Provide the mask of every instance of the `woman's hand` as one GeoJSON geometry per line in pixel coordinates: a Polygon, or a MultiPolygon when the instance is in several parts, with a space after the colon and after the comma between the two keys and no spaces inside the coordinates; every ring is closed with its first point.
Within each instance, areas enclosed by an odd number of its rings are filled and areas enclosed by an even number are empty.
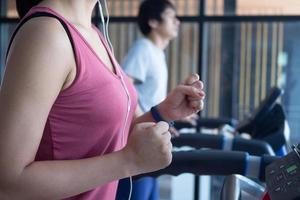
{"type": "Polygon", "coordinates": [[[171,139],[171,135],[169,131],[169,124],[165,122],[152,123],[151,121],[146,123],[140,123],[135,125],[129,136],[127,145],[123,150],[126,156],[126,160],[132,164],[133,171],[134,172],[130,174],[133,175],[155,171],[163,168],[167,166],[171,163],[172,157],[171,151],[172,149],[171,139]]]}
{"type": "Polygon", "coordinates": [[[166,99],[161,103],[158,106],[159,113],[163,116],[164,119],[172,121],[175,120],[179,120],[198,112],[203,109],[203,102],[205,94],[203,90],[203,83],[199,80],[199,76],[197,74],[193,74],[188,77],[183,84],[178,85],[174,90],[170,92],[166,99]]]}

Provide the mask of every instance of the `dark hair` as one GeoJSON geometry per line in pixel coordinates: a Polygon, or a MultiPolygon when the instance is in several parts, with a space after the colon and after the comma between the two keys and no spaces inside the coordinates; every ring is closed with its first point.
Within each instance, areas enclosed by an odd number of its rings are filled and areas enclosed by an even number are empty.
{"type": "Polygon", "coordinates": [[[42,1],[43,0],[16,0],[16,5],[18,13],[20,18],[23,18],[30,9],[42,1]]]}
{"type": "Polygon", "coordinates": [[[147,0],[143,1],[141,5],[140,5],[138,17],[138,24],[141,31],[144,35],[148,35],[151,31],[151,27],[149,25],[149,20],[156,20],[160,22],[162,21],[162,17],[161,16],[164,11],[168,8],[171,8],[175,10],[175,8],[173,4],[170,1],[166,0],[147,0]]]}

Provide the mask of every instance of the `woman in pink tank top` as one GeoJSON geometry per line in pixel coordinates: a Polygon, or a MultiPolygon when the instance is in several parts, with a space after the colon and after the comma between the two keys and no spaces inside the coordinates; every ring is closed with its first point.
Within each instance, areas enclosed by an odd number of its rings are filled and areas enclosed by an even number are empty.
{"type": "Polygon", "coordinates": [[[137,97],[133,86],[119,66],[102,35],[91,23],[92,12],[98,0],[57,0],[31,1],[17,0],[17,8],[22,19],[13,36],[8,50],[5,75],[0,92],[0,199],[52,199],[111,200],[115,199],[117,184],[119,179],[153,171],[166,167],[171,161],[171,150],[172,146],[170,142],[169,123],[159,121],[167,121],[176,120],[197,112],[203,108],[203,100],[205,95],[202,90],[203,86],[197,75],[190,75],[185,82],[172,91],[164,101],[140,117],[135,117],[135,110],[137,102],[137,97]]]}

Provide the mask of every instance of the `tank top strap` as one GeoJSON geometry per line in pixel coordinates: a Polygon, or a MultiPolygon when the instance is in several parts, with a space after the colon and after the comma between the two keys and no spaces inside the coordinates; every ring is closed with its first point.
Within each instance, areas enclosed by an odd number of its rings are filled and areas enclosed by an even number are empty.
{"type": "Polygon", "coordinates": [[[7,61],[8,54],[11,47],[13,41],[17,33],[22,26],[28,21],[34,18],[41,17],[49,17],[57,19],[61,24],[66,32],[72,46],[73,51],[76,64],[77,66],[78,64],[78,62],[76,54],[74,41],[73,39],[67,23],[61,18],[58,16],[52,13],[44,11],[36,11],[27,15],[22,19],[13,33],[8,46],[6,53],[6,58],[5,60],[7,61]]]}

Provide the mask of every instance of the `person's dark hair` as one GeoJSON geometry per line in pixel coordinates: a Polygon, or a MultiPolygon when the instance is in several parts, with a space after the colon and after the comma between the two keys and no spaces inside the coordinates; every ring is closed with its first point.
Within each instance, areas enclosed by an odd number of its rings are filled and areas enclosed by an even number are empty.
{"type": "Polygon", "coordinates": [[[43,0],[16,0],[16,7],[20,18],[23,18],[30,9],[42,1],[43,0]]]}
{"type": "Polygon", "coordinates": [[[162,21],[162,17],[161,16],[164,11],[168,8],[171,8],[175,10],[175,8],[173,4],[170,1],[166,0],[147,0],[143,1],[141,5],[140,5],[138,17],[138,24],[141,31],[144,35],[148,35],[151,31],[151,27],[149,25],[149,20],[156,20],[160,22],[162,21]]]}

